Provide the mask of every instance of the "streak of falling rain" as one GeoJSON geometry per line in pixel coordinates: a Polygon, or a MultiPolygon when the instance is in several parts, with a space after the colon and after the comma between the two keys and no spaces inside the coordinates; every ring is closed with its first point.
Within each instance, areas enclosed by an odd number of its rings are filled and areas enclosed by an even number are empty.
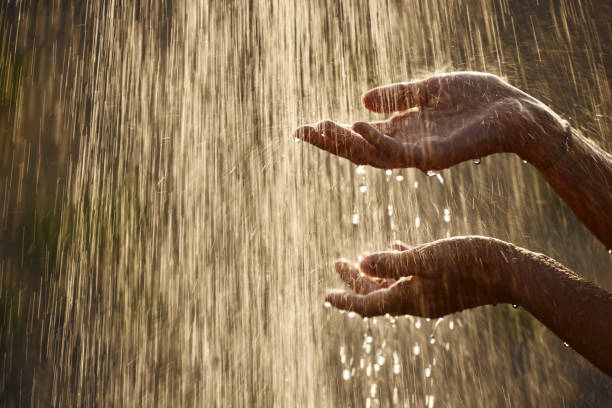
{"type": "Polygon", "coordinates": [[[608,379],[524,311],[507,305],[470,310],[437,327],[434,345],[428,341],[434,322],[408,319],[364,321],[322,306],[327,289],[342,285],[329,266],[333,259],[384,249],[395,237],[412,245],[452,235],[487,234],[550,255],[610,290],[609,255],[564,207],[533,168],[511,155],[496,155],[475,167],[471,161],[433,175],[439,182],[412,168],[395,173],[357,166],[292,140],[295,126],[330,118],[345,122],[380,118],[361,109],[359,96],[370,87],[450,70],[492,71],[545,102],[609,151],[611,144],[612,5],[590,0],[398,0],[362,2],[173,0],[144,1],[8,0],[0,4],[0,406],[361,406],[365,405],[462,406],[602,406],[612,400],[608,379]],[[452,224],[438,215],[441,206],[452,208],[452,224]],[[362,347],[368,326],[372,340],[362,347]]]}

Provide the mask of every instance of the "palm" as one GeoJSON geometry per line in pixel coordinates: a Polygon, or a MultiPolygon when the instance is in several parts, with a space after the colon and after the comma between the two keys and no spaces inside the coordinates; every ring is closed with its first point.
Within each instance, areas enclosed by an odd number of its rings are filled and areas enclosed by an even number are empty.
{"type": "Polygon", "coordinates": [[[375,122],[357,122],[350,128],[331,121],[324,121],[315,126],[303,126],[297,131],[297,136],[323,149],[348,159],[358,164],[367,164],[382,168],[414,167],[424,170],[445,168],[466,160],[479,158],[490,154],[512,150],[512,144],[518,140],[516,136],[527,131],[529,124],[533,122],[529,108],[540,103],[536,100],[493,75],[477,73],[455,73],[431,77],[427,80],[404,84],[396,84],[374,89],[363,96],[364,106],[373,111],[383,113],[397,112],[387,120],[375,122]]]}

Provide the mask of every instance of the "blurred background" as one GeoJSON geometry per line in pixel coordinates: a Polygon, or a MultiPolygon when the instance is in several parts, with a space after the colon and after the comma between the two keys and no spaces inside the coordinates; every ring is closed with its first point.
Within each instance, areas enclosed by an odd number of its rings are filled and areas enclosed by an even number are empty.
{"type": "Polygon", "coordinates": [[[612,380],[586,361],[519,306],[503,305],[484,307],[433,320],[408,317],[367,319],[323,307],[325,291],[342,286],[332,267],[334,259],[387,248],[393,238],[412,244],[463,234],[490,235],[553,257],[583,276],[612,291],[611,254],[579,222],[532,167],[513,155],[494,155],[428,176],[414,169],[388,171],[359,167],[293,139],[292,132],[298,125],[330,118],[343,122],[377,118],[360,107],[360,94],[372,87],[457,69],[493,72],[547,104],[607,151],[611,151],[612,4],[593,0],[540,0],[232,1],[140,0],[132,1],[4,0],[0,6],[0,406],[427,406],[514,407],[607,406],[612,400],[612,380]]]}

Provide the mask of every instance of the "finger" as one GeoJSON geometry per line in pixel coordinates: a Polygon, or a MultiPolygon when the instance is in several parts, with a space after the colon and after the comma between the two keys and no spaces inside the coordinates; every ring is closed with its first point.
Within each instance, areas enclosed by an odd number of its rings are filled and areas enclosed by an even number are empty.
{"type": "Polygon", "coordinates": [[[374,147],[359,135],[346,127],[340,125],[330,120],[326,120],[317,124],[315,128],[319,133],[323,134],[327,144],[325,150],[337,155],[348,159],[357,164],[369,164],[376,165],[377,152],[374,147]]]}
{"type": "Polygon", "coordinates": [[[399,251],[405,251],[411,249],[411,246],[408,245],[402,242],[403,241],[396,240],[391,244],[391,248],[394,250],[399,251]]]}
{"type": "Polygon", "coordinates": [[[385,278],[393,278],[397,279],[406,276],[415,275],[430,278],[436,277],[440,275],[440,270],[439,265],[443,254],[437,254],[441,251],[432,250],[431,245],[422,245],[417,247],[399,252],[395,251],[388,251],[372,254],[365,257],[360,264],[360,270],[365,274],[385,278]]]}
{"type": "Polygon", "coordinates": [[[335,307],[343,310],[356,312],[363,317],[369,317],[387,314],[392,312],[390,310],[393,305],[392,299],[389,298],[388,289],[382,289],[365,295],[348,292],[331,292],[326,297],[326,301],[335,307]]]}
{"type": "Polygon", "coordinates": [[[349,311],[353,311],[364,317],[383,315],[387,313],[395,315],[400,314],[413,313],[417,311],[414,305],[421,296],[418,294],[419,278],[414,277],[404,278],[390,287],[374,291],[367,294],[359,294],[348,292],[337,291],[331,292],[326,296],[326,301],[330,303],[337,308],[349,311]]]}
{"type": "Polygon", "coordinates": [[[403,111],[415,107],[424,106],[428,104],[428,80],[422,80],[405,83],[397,83],[376,88],[365,93],[362,97],[362,104],[369,110],[380,113],[389,113],[399,111],[403,111]]]}
{"type": "Polygon", "coordinates": [[[402,150],[402,146],[392,138],[380,132],[377,128],[366,122],[356,122],[351,128],[371,144],[378,149],[384,152],[389,156],[395,156],[402,150]]]}
{"type": "Polygon", "coordinates": [[[384,285],[374,281],[374,280],[360,272],[356,266],[345,260],[340,260],[335,263],[335,269],[343,281],[355,292],[361,294],[366,294],[380,289],[390,285],[388,284],[384,285]]]}
{"type": "Polygon", "coordinates": [[[294,136],[321,149],[350,160],[357,164],[369,164],[376,165],[375,160],[376,152],[374,148],[361,137],[347,129],[330,121],[323,121],[315,126],[307,125],[300,127],[294,134],[294,136]]]}

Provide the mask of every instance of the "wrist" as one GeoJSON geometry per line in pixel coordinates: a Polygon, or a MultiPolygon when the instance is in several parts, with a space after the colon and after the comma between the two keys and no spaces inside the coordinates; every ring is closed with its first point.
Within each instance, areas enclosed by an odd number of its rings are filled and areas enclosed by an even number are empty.
{"type": "Polygon", "coordinates": [[[538,169],[544,169],[549,167],[556,162],[567,148],[568,123],[547,107],[538,102],[532,109],[534,113],[529,115],[530,119],[525,126],[515,150],[521,159],[528,162],[538,169]]]}

